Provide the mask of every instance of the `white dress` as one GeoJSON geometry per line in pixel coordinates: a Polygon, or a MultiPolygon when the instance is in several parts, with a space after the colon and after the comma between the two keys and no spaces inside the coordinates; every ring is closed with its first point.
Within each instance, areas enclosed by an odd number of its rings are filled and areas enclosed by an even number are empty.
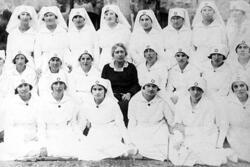
{"type": "Polygon", "coordinates": [[[96,48],[100,54],[96,61],[97,66],[101,71],[105,64],[110,63],[112,60],[111,49],[114,45],[118,43],[123,43],[126,47],[128,44],[129,40],[131,32],[130,32],[129,28],[118,23],[114,28],[110,28],[107,26],[103,27],[105,28],[100,28],[97,33],[98,33],[98,41],[97,48],[96,48]]]}
{"type": "Polygon", "coordinates": [[[0,160],[10,160],[21,159],[27,157],[39,155],[40,147],[39,142],[38,144],[39,138],[38,132],[37,125],[38,127],[37,107],[39,104],[39,98],[32,95],[30,100],[28,102],[24,102],[19,96],[20,95],[16,95],[6,99],[0,109],[4,112],[4,143],[0,143],[0,160]]]}
{"type": "Polygon", "coordinates": [[[56,101],[52,96],[52,95],[45,97],[41,100],[41,104],[47,107],[41,107],[39,110],[39,133],[41,141],[41,146],[46,147],[48,152],[48,156],[63,157],[78,157],[79,151],[79,147],[80,143],[79,141],[83,136],[80,131],[76,124],[77,120],[77,116],[79,109],[76,103],[71,97],[65,94],[60,102],[56,101]]]}
{"type": "Polygon", "coordinates": [[[92,150],[88,152],[84,151],[79,155],[79,159],[86,160],[99,160],[107,158],[114,158],[126,154],[129,148],[127,145],[130,141],[123,121],[123,117],[121,111],[117,102],[112,98],[106,96],[104,100],[101,104],[97,106],[92,95],[85,99],[84,104],[80,114],[80,126],[85,129],[86,121],[90,122],[91,126],[88,134],[85,141],[84,140],[84,145],[82,150],[92,150]],[[124,143],[121,142],[123,138],[124,143]]]}
{"type": "Polygon", "coordinates": [[[250,121],[249,123],[250,117],[250,103],[249,96],[247,102],[243,105],[234,94],[232,94],[227,97],[227,101],[226,105],[227,111],[226,113],[228,118],[229,124],[229,128],[227,138],[230,145],[233,150],[237,155],[239,159],[244,160],[250,162],[250,143],[249,139],[250,135],[250,121]]]}
{"type": "Polygon", "coordinates": [[[141,91],[134,96],[132,98],[129,104],[128,114],[129,122],[128,126],[129,134],[131,138],[131,142],[135,144],[138,149],[140,154],[148,158],[162,161],[168,158],[168,152],[169,132],[168,125],[172,125],[173,121],[173,115],[168,105],[162,98],[157,95],[149,102],[144,98],[141,91]]]}
{"type": "Polygon", "coordinates": [[[185,133],[184,137],[179,131],[174,131],[174,134],[171,139],[170,150],[170,160],[176,165],[186,165],[191,166],[197,163],[200,164],[212,165],[217,166],[227,162],[226,156],[229,151],[222,149],[216,149],[218,134],[217,124],[215,124],[216,118],[215,112],[213,107],[213,103],[204,96],[195,107],[191,107],[190,96],[185,96],[176,104],[175,117],[175,123],[184,124],[185,128],[185,133]],[[179,150],[174,148],[174,145],[179,142],[183,142],[179,150]]]}

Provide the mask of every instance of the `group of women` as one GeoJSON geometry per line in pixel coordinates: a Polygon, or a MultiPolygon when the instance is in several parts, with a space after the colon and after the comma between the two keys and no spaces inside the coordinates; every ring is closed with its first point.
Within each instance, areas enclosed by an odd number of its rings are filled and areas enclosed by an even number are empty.
{"type": "Polygon", "coordinates": [[[99,160],[107,158],[125,157],[146,158],[164,161],[169,160],[176,165],[192,165],[197,164],[220,165],[229,161],[250,161],[249,157],[250,151],[250,122],[249,78],[250,66],[250,33],[248,28],[250,9],[249,5],[244,1],[231,1],[230,10],[231,14],[226,27],[214,1],[202,1],[199,5],[191,27],[187,10],[182,8],[172,8],[169,12],[169,25],[162,30],[152,10],[142,10],[138,12],[132,32],[130,25],[117,5],[106,5],[102,10],[100,28],[97,32],[84,8],[72,9],[70,13],[68,27],[56,6],[43,7],[37,15],[33,7],[23,5],[15,8],[7,27],[9,33],[6,56],[4,51],[0,51],[0,97],[2,102],[0,106],[0,131],[4,131],[4,142],[0,143],[0,160],[7,160],[24,159],[32,157],[72,157],[84,160],[99,160]],[[229,148],[222,147],[226,138],[229,144],[229,148]]]}

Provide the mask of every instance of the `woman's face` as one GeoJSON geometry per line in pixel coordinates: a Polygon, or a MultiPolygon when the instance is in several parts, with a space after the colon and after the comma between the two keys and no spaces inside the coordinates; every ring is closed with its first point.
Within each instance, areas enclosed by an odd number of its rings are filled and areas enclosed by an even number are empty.
{"type": "Polygon", "coordinates": [[[122,62],[125,61],[126,54],[124,49],[122,47],[118,47],[114,50],[113,59],[118,62],[122,62]]]}
{"type": "Polygon", "coordinates": [[[4,65],[5,61],[4,59],[0,57],[0,67],[2,67],[4,65]]]}
{"type": "Polygon", "coordinates": [[[219,65],[223,63],[224,61],[224,56],[220,54],[215,53],[215,55],[214,53],[211,57],[211,62],[216,65],[219,65]]]}
{"type": "Polygon", "coordinates": [[[243,96],[243,95],[247,94],[247,84],[246,86],[245,82],[241,81],[235,81],[234,83],[233,81],[232,88],[234,93],[239,96],[243,96]]]}
{"type": "Polygon", "coordinates": [[[243,43],[239,45],[237,49],[237,53],[238,55],[243,57],[248,56],[250,56],[249,52],[250,54],[250,49],[247,44],[244,43],[243,45],[243,43]]]}
{"type": "Polygon", "coordinates": [[[82,54],[80,59],[79,62],[80,60],[80,65],[87,67],[91,67],[92,65],[93,60],[92,59],[90,55],[86,54],[82,54]]]}
{"type": "Polygon", "coordinates": [[[21,54],[20,54],[15,57],[15,61],[16,65],[20,65],[21,66],[26,64],[25,60],[26,60],[25,56],[21,54]]]}
{"type": "Polygon", "coordinates": [[[75,15],[77,16],[74,16],[72,20],[76,28],[80,28],[84,27],[85,23],[85,18],[79,15],[75,15]]]}
{"type": "Polygon", "coordinates": [[[60,68],[62,64],[61,60],[57,57],[52,57],[49,62],[49,68],[53,69],[51,70],[54,71],[58,71],[60,68]]]}
{"type": "Polygon", "coordinates": [[[46,25],[52,25],[56,24],[56,22],[57,18],[55,14],[51,12],[48,12],[44,14],[44,21],[46,25]]]}
{"type": "Polygon", "coordinates": [[[145,95],[152,97],[156,95],[158,91],[158,89],[157,85],[153,84],[149,83],[151,84],[147,84],[144,86],[143,93],[145,95]]]}
{"type": "Polygon", "coordinates": [[[32,19],[30,14],[26,12],[21,12],[19,16],[19,20],[22,22],[27,23],[29,23],[31,19],[32,19]]]}
{"type": "Polygon", "coordinates": [[[149,48],[144,51],[144,56],[147,62],[149,62],[153,63],[157,61],[157,54],[153,49],[149,48]]]}
{"type": "Polygon", "coordinates": [[[118,18],[117,17],[116,13],[111,10],[107,10],[106,12],[105,10],[104,17],[104,21],[105,19],[108,24],[113,24],[117,23],[118,18]]]}
{"type": "Polygon", "coordinates": [[[65,84],[63,84],[65,83],[61,81],[57,81],[53,83],[52,86],[52,91],[58,93],[63,93],[66,88],[65,84]]]}
{"type": "Polygon", "coordinates": [[[174,16],[172,17],[171,18],[171,23],[174,28],[178,30],[184,25],[184,19],[182,17],[178,16],[174,16]]]}
{"type": "Polygon", "coordinates": [[[197,100],[201,98],[203,94],[203,92],[201,88],[194,86],[190,88],[188,89],[190,90],[188,90],[190,94],[190,97],[193,99],[197,100]]]}
{"type": "Polygon", "coordinates": [[[20,84],[17,88],[17,91],[20,96],[25,96],[30,92],[30,88],[29,84],[25,83],[20,84]]]}
{"type": "Polygon", "coordinates": [[[92,87],[92,91],[91,92],[94,97],[94,99],[99,100],[101,100],[105,98],[105,90],[103,86],[99,85],[95,85],[92,87]]]}
{"type": "Polygon", "coordinates": [[[214,9],[208,6],[206,6],[201,9],[201,13],[203,20],[213,20],[214,19],[214,15],[215,13],[214,9]]]}
{"type": "Polygon", "coordinates": [[[186,64],[188,61],[188,56],[185,54],[181,52],[179,52],[175,54],[175,58],[178,64],[186,64]]]}
{"type": "Polygon", "coordinates": [[[139,22],[143,29],[147,30],[148,29],[152,28],[152,22],[151,18],[147,15],[146,16],[145,14],[141,16],[139,20],[139,22]]]}

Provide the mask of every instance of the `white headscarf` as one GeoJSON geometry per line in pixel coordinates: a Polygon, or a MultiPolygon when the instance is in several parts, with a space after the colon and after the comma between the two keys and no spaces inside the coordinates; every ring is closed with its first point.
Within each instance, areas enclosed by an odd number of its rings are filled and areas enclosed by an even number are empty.
{"type": "Polygon", "coordinates": [[[183,18],[184,19],[184,23],[183,28],[186,28],[191,29],[190,23],[190,19],[188,13],[188,11],[186,9],[182,8],[173,8],[169,10],[168,25],[172,25],[171,20],[172,17],[175,16],[179,16],[183,18]]]}
{"type": "Polygon", "coordinates": [[[44,26],[45,26],[45,22],[43,20],[45,14],[49,12],[55,14],[57,17],[56,21],[57,25],[61,26],[62,28],[67,29],[67,26],[65,21],[58,7],[54,6],[50,6],[48,7],[42,7],[39,13],[38,23],[39,27],[40,28],[44,26]]]}
{"type": "Polygon", "coordinates": [[[162,31],[162,29],[153,11],[149,9],[147,10],[140,10],[137,14],[135,21],[134,27],[133,28],[133,32],[135,32],[137,30],[142,29],[142,25],[141,27],[139,20],[140,22],[140,18],[142,15],[146,15],[150,17],[152,21],[152,28],[158,31],[162,31]]]}
{"type": "Polygon", "coordinates": [[[38,25],[38,21],[37,14],[34,8],[35,7],[30,6],[22,5],[21,6],[17,6],[14,10],[13,14],[12,14],[7,26],[6,31],[9,33],[14,29],[18,27],[20,23],[20,19],[19,21],[18,17],[22,12],[26,12],[30,14],[31,18],[30,23],[30,27],[34,28],[36,30],[38,25]]]}
{"type": "Polygon", "coordinates": [[[71,10],[69,17],[69,32],[76,29],[76,28],[72,20],[73,20],[74,16],[78,16],[77,15],[81,16],[85,19],[85,23],[84,27],[87,26],[94,30],[95,32],[95,28],[90,18],[85,9],[86,8],[75,8],[71,10]]]}
{"type": "Polygon", "coordinates": [[[4,50],[0,50],[0,59],[1,57],[4,61],[6,59],[5,55],[5,51],[4,50]]]}
{"type": "Polygon", "coordinates": [[[223,19],[214,1],[202,1],[197,9],[196,14],[193,20],[193,24],[192,25],[193,27],[200,26],[202,23],[203,17],[202,19],[201,11],[204,7],[208,6],[212,8],[215,12],[214,15],[214,19],[213,23],[215,23],[222,26],[225,26],[223,19]]]}
{"type": "Polygon", "coordinates": [[[104,13],[109,10],[110,10],[117,14],[118,18],[118,23],[128,28],[129,30],[131,27],[127,20],[117,5],[111,4],[109,5],[105,5],[102,9],[101,18],[100,25],[100,29],[107,27],[107,24],[105,20],[104,19],[104,15],[105,15],[104,13]]]}

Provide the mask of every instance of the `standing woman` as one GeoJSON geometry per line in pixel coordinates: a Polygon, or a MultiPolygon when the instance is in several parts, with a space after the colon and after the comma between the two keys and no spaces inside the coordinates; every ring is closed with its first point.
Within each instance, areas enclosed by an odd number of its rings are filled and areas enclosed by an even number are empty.
{"type": "Polygon", "coordinates": [[[4,142],[0,144],[0,160],[12,160],[28,158],[36,156],[39,156],[40,152],[40,147],[38,143],[39,139],[38,130],[38,124],[37,109],[39,105],[39,100],[35,93],[32,92],[34,82],[30,78],[20,79],[18,78],[15,82],[15,94],[5,100],[2,104],[1,109],[4,113],[4,142]]]}
{"type": "Polygon", "coordinates": [[[123,43],[126,47],[128,43],[130,36],[130,26],[127,20],[120,10],[118,6],[111,4],[113,5],[107,5],[103,7],[101,17],[101,21],[100,28],[98,31],[98,43],[97,52],[98,54],[96,62],[98,66],[99,69],[102,70],[103,66],[108,63],[112,62],[112,58],[110,56],[111,52],[111,48],[117,43],[123,43]]]}
{"type": "Polygon", "coordinates": [[[231,1],[230,4],[230,16],[228,19],[226,26],[227,34],[229,42],[230,49],[234,49],[235,42],[238,42],[242,37],[250,38],[250,33],[249,29],[250,23],[250,6],[247,2],[243,0],[238,0],[240,1],[231,1]]]}
{"type": "Polygon", "coordinates": [[[6,55],[7,55],[6,64],[7,65],[11,64],[11,62],[13,55],[16,51],[21,50],[26,52],[33,56],[34,52],[35,39],[37,31],[38,22],[37,18],[37,14],[35,10],[32,6],[26,6],[22,5],[17,7],[16,7],[11,17],[6,29],[9,34],[7,42],[7,46],[6,55]]]}
{"type": "Polygon", "coordinates": [[[114,95],[117,99],[123,114],[125,125],[127,125],[128,121],[127,114],[129,101],[133,95],[137,93],[140,89],[140,87],[138,81],[137,71],[135,66],[127,61],[126,62],[127,52],[126,47],[121,43],[116,43],[112,48],[112,55],[113,61],[110,63],[105,65],[103,69],[101,74],[102,78],[106,79],[110,79],[112,88],[114,95]]]}
{"type": "Polygon", "coordinates": [[[224,22],[214,2],[212,1],[202,1],[199,6],[196,12],[196,14],[194,18],[192,26],[193,26],[193,30],[192,41],[195,48],[194,62],[198,64],[196,65],[200,65],[200,62],[208,61],[207,56],[209,54],[210,46],[223,45],[227,46],[227,40],[226,31],[225,27],[224,22]]]}
{"type": "Polygon", "coordinates": [[[71,53],[74,58],[73,59],[74,62],[72,62],[75,68],[78,64],[78,55],[81,54],[80,51],[90,48],[92,53],[95,49],[95,47],[97,40],[97,34],[92,22],[84,8],[79,8],[77,9],[72,9],[69,16],[69,23],[68,34],[69,42],[71,53]]]}
{"type": "Polygon", "coordinates": [[[250,135],[250,121],[249,123],[250,115],[250,109],[249,88],[249,78],[247,78],[247,76],[242,75],[239,75],[235,76],[231,85],[231,90],[232,90],[230,94],[227,98],[225,117],[228,117],[229,129],[228,127],[227,138],[230,146],[236,154],[239,160],[250,162],[250,143],[248,139],[249,139],[250,135]]]}
{"type": "Polygon", "coordinates": [[[152,10],[140,10],[137,15],[135,21],[135,22],[129,43],[129,50],[132,61],[136,66],[144,62],[144,59],[143,50],[146,44],[150,42],[158,44],[160,49],[160,55],[163,55],[164,48],[163,47],[163,41],[164,41],[163,37],[162,30],[152,10]]]}
{"type": "Polygon", "coordinates": [[[126,156],[131,153],[135,152],[129,138],[128,133],[123,121],[123,117],[117,101],[113,96],[112,92],[110,89],[110,81],[105,79],[97,78],[93,79],[90,85],[90,89],[91,93],[89,97],[84,99],[83,107],[79,115],[80,123],[83,131],[85,127],[88,122],[90,129],[88,134],[84,143],[87,149],[83,148],[79,158],[85,160],[99,160],[107,158],[115,158],[121,156],[126,156]],[[89,149],[93,151],[85,151],[89,149]]]}
{"type": "Polygon", "coordinates": [[[35,49],[35,58],[36,68],[40,70],[37,71],[41,72],[47,65],[47,59],[44,53],[57,51],[64,52],[65,58],[64,62],[69,62],[69,59],[66,57],[69,57],[69,47],[67,35],[67,26],[58,7],[54,6],[49,6],[51,7],[42,7],[42,8],[39,13],[39,31],[36,38],[35,49]]]}

